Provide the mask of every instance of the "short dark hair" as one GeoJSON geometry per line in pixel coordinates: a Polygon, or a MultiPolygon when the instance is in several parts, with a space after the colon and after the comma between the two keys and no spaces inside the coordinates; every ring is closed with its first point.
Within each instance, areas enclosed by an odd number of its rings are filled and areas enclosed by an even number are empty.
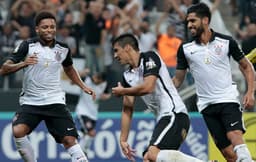
{"type": "Polygon", "coordinates": [[[187,11],[187,15],[191,13],[196,13],[196,16],[201,17],[199,18],[208,17],[209,21],[210,24],[211,18],[211,12],[208,6],[204,3],[198,3],[196,4],[195,4],[189,7],[187,11]]]}
{"type": "Polygon", "coordinates": [[[95,74],[97,77],[103,81],[106,81],[107,77],[107,73],[105,72],[99,72],[95,74]]]}
{"type": "Polygon", "coordinates": [[[35,25],[38,26],[41,21],[41,20],[51,18],[49,19],[54,19],[56,23],[56,18],[53,13],[52,13],[48,11],[42,11],[38,13],[35,18],[35,25]]]}
{"type": "Polygon", "coordinates": [[[115,39],[114,40],[113,39],[112,46],[114,46],[114,44],[118,43],[122,48],[126,46],[128,43],[131,47],[132,46],[133,49],[137,51],[139,51],[139,47],[137,38],[132,34],[128,33],[124,33],[126,34],[123,34],[119,36],[115,39]]]}

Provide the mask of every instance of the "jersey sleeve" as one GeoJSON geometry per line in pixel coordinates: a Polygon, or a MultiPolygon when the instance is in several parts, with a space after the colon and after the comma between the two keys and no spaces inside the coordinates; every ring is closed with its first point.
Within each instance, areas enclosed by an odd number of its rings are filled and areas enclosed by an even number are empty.
{"type": "Polygon", "coordinates": [[[143,58],[144,73],[144,77],[150,75],[154,75],[158,76],[159,74],[159,70],[161,67],[161,61],[159,57],[155,52],[151,51],[152,52],[140,53],[142,54],[144,59],[143,58]]]}
{"type": "Polygon", "coordinates": [[[123,74],[122,83],[123,87],[127,88],[131,87],[130,83],[129,85],[125,78],[123,74]]]}
{"type": "Polygon", "coordinates": [[[237,62],[243,58],[244,57],[245,57],[244,53],[240,47],[238,46],[237,42],[233,39],[231,39],[230,41],[229,48],[229,52],[230,50],[229,55],[230,56],[232,56],[234,60],[238,61],[237,62]]]}
{"type": "Polygon", "coordinates": [[[25,60],[23,59],[27,56],[29,44],[27,41],[24,41],[22,42],[15,48],[13,52],[7,59],[11,60],[15,63],[17,63],[23,60],[25,60]]]}
{"type": "Polygon", "coordinates": [[[71,54],[70,49],[68,49],[68,53],[65,59],[62,63],[63,66],[65,67],[69,66],[73,64],[73,62],[71,54]]]}
{"type": "Polygon", "coordinates": [[[184,53],[183,46],[184,45],[180,45],[180,46],[177,53],[177,69],[183,70],[188,68],[189,67],[188,64],[187,60],[184,53]]]}

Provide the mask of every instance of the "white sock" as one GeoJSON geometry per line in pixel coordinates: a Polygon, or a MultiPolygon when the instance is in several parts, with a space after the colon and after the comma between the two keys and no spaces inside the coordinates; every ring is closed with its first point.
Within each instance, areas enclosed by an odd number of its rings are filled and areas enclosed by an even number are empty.
{"type": "Polygon", "coordinates": [[[68,152],[71,156],[71,161],[74,162],[88,162],[88,160],[86,156],[82,150],[79,144],[76,144],[66,150],[68,151],[68,152]]]}
{"type": "Polygon", "coordinates": [[[27,137],[28,136],[23,136],[25,137],[17,138],[14,137],[14,142],[15,140],[16,147],[21,156],[25,162],[37,162],[35,154],[30,142],[27,137]]]}
{"type": "Polygon", "coordinates": [[[179,151],[175,150],[160,150],[160,151],[157,156],[156,162],[177,162],[175,161],[180,162],[203,162],[203,161],[191,156],[185,154],[179,151]]]}
{"type": "Polygon", "coordinates": [[[88,152],[87,151],[89,148],[93,140],[93,137],[92,137],[88,135],[84,135],[79,142],[80,145],[84,152],[88,152]]]}
{"type": "Polygon", "coordinates": [[[236,145],[234,148],[234,152],[235,152],[238,158],[237,158],[236,162],[252,162],[252,158],[248,149],[246,145],[247,144],[239,144],[241,145],[236,145]]]}

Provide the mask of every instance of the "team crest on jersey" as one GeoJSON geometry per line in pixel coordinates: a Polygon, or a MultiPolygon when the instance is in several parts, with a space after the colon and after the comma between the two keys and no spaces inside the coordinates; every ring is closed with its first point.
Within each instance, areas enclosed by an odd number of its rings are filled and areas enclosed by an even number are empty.
{"type": "Polygon", "coordinates": [[[184,141],[187,135],[187,133],[186,129],[183,128],[181,132],[181,134],[183,141],[184,141]]]}
{"type": "Polygon", "coordinates": [[[217,55],[221,55],[222,50],[223,46],[221,45],[216,45],[215,48],[215,52],[217,55]]]}
{"type": "Polygon", "coordinates": [[[57,51],[53,52],[55,53],[55,59],[58,61],[62,60],[61,59],[61,52],[57,51]]]}
{"type": "Polygon", "coordinates": [[[151,58],[149,58],[149,59],[146,63],[146,68],[147,70],[152,69],[156,67],[156,65],[155,61],[151,58]]]}

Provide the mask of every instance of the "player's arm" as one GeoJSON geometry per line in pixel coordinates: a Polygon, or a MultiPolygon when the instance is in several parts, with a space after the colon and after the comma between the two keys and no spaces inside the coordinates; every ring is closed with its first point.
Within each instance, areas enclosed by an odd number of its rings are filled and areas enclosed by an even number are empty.
{"type": "Polygon", "coordinates": [[[6,60],[4,64],[2,66],[0,70],[0,74],[2,75],[6,75],[12,73],[13,73],[27,66],[26,62],[22,62],[24,61],[17,63],[15,63],[11,60],[6,60]]]}
{"type": "Polygon", "coordinates": [[[188,70],[184,70],[176,69],[175,75],[172,79],[173,83],[176,88],[179,88],[183,82],[185,78],[187,71],[188,70]]]}
{"type": "Polygon", "coordinates": [[[127,141],[130,128],[131,120],[132,120],[133,108],[135,100],[135,97],[133,96],[124,96],[123,99],[123,106],[121,120],[121,130],[120,141],[124,141],[125,142],[127,141]]]}
{"type": "Polygon", "coordinates": [[[172,79],[173,82],[175,87],[178,88],[181,86],[185,78],[187,72],[188,64],[188,63],[185,56],[183,48],[183,45],[181,44],[178,50],[177,55],[177,66],[176,70],[175,75],[172,79]]]}
{"type": "Polygon", "coordinates": [[[135,97],[133,96],[124,96],[123,99],[123,107],[121,119],[121,128],[120,141],[120,145],[124,154],[129,160],[133,160],[134,159],[135,151],[131,148],[127,142],[130,129],[132,119],[133,109],[135,101],[135,97]]]}
{"type": "Polygon", "coordinates": [[[254,105],[254,100],[255,102],[254,95],[254,88],[255,90],[254,84],[255,76],[254,69],[252,65],[249,60],[245,57],[239,61],[239,67],[245,78],[247,83],[247,91],[245,95],[243,100],[243,104],[245,108],[252,108],[254,105]]]}
{"type": "Polygon", "coordinates": [[[122,96],[126,95],[135,96],[140,96],[151,93],[154,91],[155,86],[157,78],[157,76],[153,75],[149,75],[145,77],[144,78],[144,82],[136,86],[130,87],[126,87],[128,88],[123,87],[119,81],[117,87],[112,88],[112,93],[116,96],[122,96]]]}
{"type": "Polygon", "coordinates": [[[93,96],[95,99],[95,92],[90,88],[85,85],[81,79],[81,78],[79,74],[75,68],[74,69],[73,65],[68,65],[70,66],[63,66],[64,71],[69,78],[71,79],[72,83],[73,83],[79,86],[84,92],[89,94],[93,96]]]}
{"type": "Polygon", "coordinates": [[[124,89],[124,94],[128,95],[141,96],[148,94],[153,92],[155,88],[157,77],[156,75],[148,75],[143,78],[143,83],[138,85],[139,86],[136,86],[124,89]]]}
{"type": "Polygon", "coordinates": [[[28,52],[28,43],[29,42],[25,41],[18,45],[13,52],[6,60],[3,64],[0,70],[0,74],[2,75],[6,75],[12,73],[13,73],[29,65],[32,65],[37,63],[37,58],[36,54],[28,57],[26,57],[28,52]]]}
{"type": "Polygon", "coordinates": [[[229,49],[230,53],[229,53],[239,64],[240,71],[242,72],[244,76],[247,83],[247,91],[243,99],[243,104],[244,108],[252,108],[254,104],[255,99],[254,98],[254,80],[255,78],[254,69],[250,61],[245,57],[243,52],[240,48],[237,43],[234,39],[231,39],[229,45],[229,49]]]}
{"type": "Polygon", "coordinates": [[[90,88],[85,85],[82,80],[77,70],[74,68],[73,63],[72,57],[71,55],[70,48],[69,50],[66,57],[62,63],[63,69],[66,74],[72,82],[74,84],[78,85],[84,92],[89,94],[92,95],[93,99],[96,99],[96,95],[94,91],[90,88]]]}

